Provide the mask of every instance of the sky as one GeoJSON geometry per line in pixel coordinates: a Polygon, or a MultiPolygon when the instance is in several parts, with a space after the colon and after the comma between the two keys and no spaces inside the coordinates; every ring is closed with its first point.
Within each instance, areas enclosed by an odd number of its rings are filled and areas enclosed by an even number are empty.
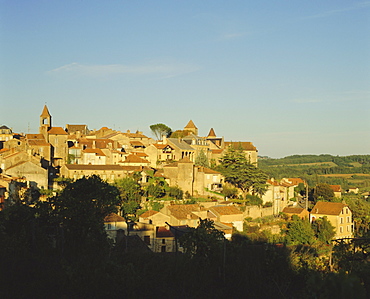
{"type": "Polygon", "coordinates": [[[141,131],[149,137],[154,137],[148,126],[162,122],[174,130],[181,129],[192,119],[202,136],[206,136],[212,127],[217,135],[228,141],[252,141],[261,155],[277,158],[297,154],[328,154],[337,155],[370,154],[370,1],[315,0],[311,1],[286,1],[152,0],[132,1],[62,0],[0,0],[0,126],[5,125],[20,133],[38,133],[39,117],[46,103],[53,118],[53,125],[63,127],[67,124],[87,124],[90,129],[98,129],[104,126],[117,130],[141,131]]]}

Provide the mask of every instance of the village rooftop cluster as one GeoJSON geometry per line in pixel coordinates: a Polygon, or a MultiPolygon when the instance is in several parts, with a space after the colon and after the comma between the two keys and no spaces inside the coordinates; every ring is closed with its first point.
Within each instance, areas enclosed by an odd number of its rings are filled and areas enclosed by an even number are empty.
{"type": "MultiPolygon", "coordinates": [[[[199,154],[204,154],[208,160],[216,165],[229,147],[242,149],[248,161],[253,165],[258,166],[258,151],[251,142],[241,141],[225,141],[223,137],[218,137],[212,127],[207,136],[198,136],[198,129],[191,119],[182,130],[175,131],[179,137],[173,138],[164,135],[159,141],[146,136],[141,132],[121,132],[105,127],[90,132],[87,125],[66,124],[65,128],[52,126],[52,115],[45,104],[40,117],[39,133],[30,134],[16,134],[4,124],[0,129],[0,199],[2,205],[16,190],[17,184],[21,182],[28,188],[36,188],[54,190],[60,187],[56,183],[57,178],[75,179],[95,175],[110,183],[139,172],[141,176],[140,180],[144,185],[148,180],[148,172],[163,179],[171,186],[175,186],[193,197],[213,198],[209,201],[193,204],[176,204],[164,201],[164,207],[159,211],[150,210],[141,215],[136,223],[129,225],[121,215],[113,214],[107,216],[105,222],[108,235],[114,239],[118,238],[117,231],[139,236],[152,251],[159,252],[168,252],[175,251],[175,234],[172,228],[197,227],[200,218],[213,220],[216,228],[224,232],[226,238],[231,238],[232,231],[242,231],[244,218],[256,218],[271,215],[277,215],[282,212],[290,216],[295,215],[312,220],[326,216],[335,228],[335,238],[351,238],[353,234],[352,214],[346,203],[318,202],[310,213],[293,201],[295,188],[301,183],[306,184],[301,178],[287,178],[277,181],[271,178],[267,181],[267,192],[262,196],[263,206],[247,206],[244,210],[218,193],[222,191],[226,180],[221,173],[203,166],[197,166],[195,162],[199,154]]],[[[336,196],[341,197],[341,186],[332,186],[336,196]]]]}

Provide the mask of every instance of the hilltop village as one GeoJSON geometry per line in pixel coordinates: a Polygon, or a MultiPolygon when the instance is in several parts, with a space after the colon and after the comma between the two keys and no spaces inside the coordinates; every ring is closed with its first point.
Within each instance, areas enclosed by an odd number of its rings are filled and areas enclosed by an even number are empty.
{"type": "MultiPolygon", "coordinates": [[[[46,104],[40,114],[40,125],[38,134],[21,134],[15,133],[5,125],[0,128],[0,196],[2,204],[10,203],[16,192],[24,193],[31,189],[52,190],[60,189],[58,182],[64,179],[76,180],[85,177],[97,175],[108,183],[131,176],[135,173],[140,175],[140,183],[144,185],[153,177],[164,180],[168,185],[179,188],[189,198],[205,199],[191,204],[181,204],[168,201],[162,203],[163,207],[157,211],[150,209],[140,215],[134,225],[128,226],[127,221],[119,214],[108,215],[105,220],[106,229],[111,238],[116,239],[118,230],[139,236],[154,251],[175,251],[174,235],[169,228],[182,226],[197,227],[200,218],[213,220],[216,228],[224,232],[227,238],[231,238],[233,231],[243,231],[244,219],[278,215],[283,212],[290,216],[295,215],[302,218],[314,218],[328,216],[335,228],[336,238],[352,238],[353,226],[351,211],[345,203],[321,203],[312,210],[311,216],[305,208],[297,206],[295,188],[300,184],[306,183],[300,178],[287,178],[277,181],[271,178],[266,181],[266,189],[262,197],[262,205],[239,206],[220,193],[226,183],[223,175],[212,168],[196,165],[197,158],[201,155],[216,166],[229,148],[241,149],[249,163],[258,166],[258,151],[252,143],[244,141],[233,142],[217,136],[212,127],[207,136],[199,136],[197,126],[190,120],[182,130],[177,130],[170,137],[163,135],[160,141],[146,136],[141,132],[117,131],[106,127],[90,131],[87,125],[66,124],[65,128],[53,126],[52,117],[46,104]]],[[[340,197],[340,186],[332,186],[338,197],[340,197]]],[[[145,206],[145,198],[141,205],[145,206]]]]}
{"type": "Polygon", "coordinates": [[[151,138],[138,131],[122,132],[105,127],[90,131],[87,125],[68,124],[63,127],[53,126],[51,113],[45,104],[39,117],[39,132],[24,134],[14,132],[4,124],[0,130],[0,298],[86,298],[106,298],[112,296],[119,298],[268,298],[341,297],[342,292],[354,294],[351,298],[366,298],[365,292],[370,292],[368,247],[369,217],[370,206],[357,187],[342,194],[341,185],[331,185],[323,183],[309,184],[307,177],[273,177],[262,171],[264,161],[258,158],[257,148],[250,141],[229,141],[217,135],[215,128],[210,128],[207,136],[200,136],[196,124],[191,120],[181,129],[173,131],[163,124],[149,126],[156,138],[151,138]]]}

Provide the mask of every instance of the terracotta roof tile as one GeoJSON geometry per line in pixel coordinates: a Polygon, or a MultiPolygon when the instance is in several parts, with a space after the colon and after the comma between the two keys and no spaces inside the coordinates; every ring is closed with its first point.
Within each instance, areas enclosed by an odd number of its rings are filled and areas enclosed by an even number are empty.
{"type": "Polygon", "coordinates": [[[143,218],[147,218],[152,216],[160,212],[152,210],[151,210],[149,210],[145,212],[138,217],[143,218]]]}
{"type": "Polygon", "coordinates": [[[165,227],[157,227],[156,230],[156,237],[159,238],[174,237],[174,234],[169,230],[165,227]]]}
{"type": "Polygon", "coordinates": [[[240,146],[243,150],[250,151],[255,151],[257,150],[255,146],[251,143],[253,142],[225,142],[225,147],[231,146],[235,149],[238,149],[240,146]]]}
{"type": "Polygon", "coordinates": [[[68,135],[68,133],[61,127],[52,127],[48,132],[48,134],[59,135],[68,135]]]}
{"type": "Polygon", "coordinates": [[[210,210],[213,211],[217,212],[220,215],[230,215],[239,214],[243,214],[237,207],[233,206],[213,206],[215,207],[211,207],[210,210]]]}
{"type": "Polygon", "coordinates": [[[311,214],[330,215],[339,215],[343,209],[343,208],[347,206],[347,205],[342,203],[326,202],[318,201],[320,202],[317,202],[311,211],[311,214]]]}
{"type": "Polygon", "coordinates": [[[98,156],[106,156],[101,149],[97,148],[94,149],[90,148],[85,148],[87,149],[83,150],[83,153],[92,153],[97,155],[98,156]]]}
{"type": "Polygon", "coordinates": [[[151,163],[148,160],[141,158],[136,155],[132,154],[131,154],[127,156],[124,162],[125,163],[151,163]]]}
{"type": "Polygon", "coordinates": [[[124,222],[125,220],[124,218],[120,216],[115,213],[111,213],[104,218],[104,222],[124,222]]]}

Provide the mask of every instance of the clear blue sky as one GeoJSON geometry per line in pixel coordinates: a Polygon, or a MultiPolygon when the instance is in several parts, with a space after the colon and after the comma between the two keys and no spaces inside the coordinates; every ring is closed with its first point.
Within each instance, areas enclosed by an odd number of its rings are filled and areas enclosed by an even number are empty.
{"type": "Polygon", "coordinates": [[[262,156],[281,157],[294,154],[318,154],[327,153],[335,155],[370,154],[370,1],[220,1],[214,0],[160,1],[105,1],[87,0],[83,1],[0,0],[0,125],[6,125],[16,132],[37,132],[43,104],[47,103],[55,126],[70,124],[87,124],[91,130],[106,126],[119,130],[140,130],[151,137],[149,126],[155,123],[164,123],[173,129],[182,129],[191,118],[199,129],[200,135],[206,135],[212,126],[217,135],[233,141],[253,141],[262,156]]]}

